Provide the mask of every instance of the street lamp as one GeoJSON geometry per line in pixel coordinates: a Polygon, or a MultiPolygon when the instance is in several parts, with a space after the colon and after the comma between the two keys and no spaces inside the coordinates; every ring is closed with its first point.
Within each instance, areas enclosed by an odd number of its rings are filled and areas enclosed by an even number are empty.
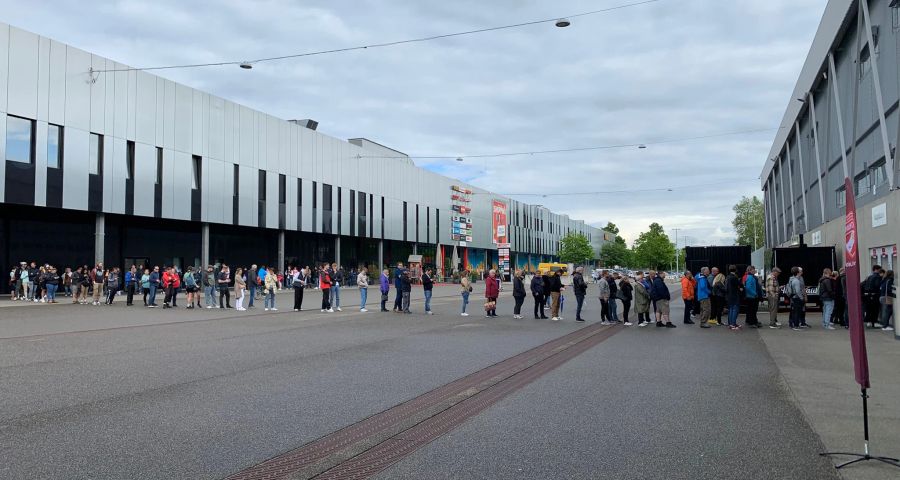
{"type": "Polygon", "coordinates": [[[556,21],[555,26],[560,28],[564,28],[570,26],[571,22],[567,19],[565,18],[561,18],[556,21]]]}
{"type": "Polygon", "coordinates": [[[249,62],[248,62],[244,61],[246,62],[241,62],[239,65],[240,68],[243,69],[249,70],[253,68],[252,64],[249,62]]]}

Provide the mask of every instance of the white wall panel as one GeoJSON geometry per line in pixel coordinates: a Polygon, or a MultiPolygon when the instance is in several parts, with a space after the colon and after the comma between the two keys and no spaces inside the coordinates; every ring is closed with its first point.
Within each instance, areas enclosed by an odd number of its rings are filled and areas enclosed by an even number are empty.
{"type": "Polygon", "coordinates": [[[191,164],[192,158],[189,152],[175,151],[173,155],[174,160],[173,164],[174,174],[173,189],[174,187],[173,197],[174,201],[172,218],[190,220],[191,184],[191,164]]]}
{"type": "Polygon", "coordinates": [[[35,191],[34,204],[38,206],[46,206],[47,174],[47,154],[48,124],[43,121],[36,121],[35,148],[35,180],[34,185],[35,191]]]}
{"type": "Polygon", "coordinates": [[[176,116],[176,83],[166,80],[165,81],[164,128],[164,148],[171,150],[175,148],[176,116]]]}
{"type": "MultiPolygon", "coordinates": [[[[90,131],[100,134],[114,134],[114,126],[113,121],[115,112],[116,100],[114,96],[116,80],[118,75],[125,75],[118,72],[93,74],[94,82],[90,84],[90,131]]],[[[91,55],[91,68],[98,70],[105,70],[109,66],[115,69],[115,63],[96,55],[91,55]]],[[[86,81],[89,76],[85,75],[86,81]]]]}
{"type": "MultiPolygon", "coordinates": [[[[208,222],[224,222],[224,211],[226,208],[230,212],[232,208],[231,184],[226,183],[225,164],[221,161],[203,157],[203,167],[207,169],[204,174],[203,195],[207,201],[202,205],[208,222]]],[[[232,175],[230,171],[227,175],[230,179],[232,175]]],[[[232,167],[229,163],[228,167],[232,167]]]]}
{"type": "Polygon", "coordinates": [[[256,123],[255,125],[255,116],[252,110],[243,106],[236,106],[236,112],[239,116],[239,165],[256,168],[254,144],[256,123]]]}
{"type": "Polygon", "coordinates": [[[91,66],[91,55],[83,51],[69,46],[66,51],[66,74],[65,97],[65,127],[81,129],[87,132],[90,128],[90,102],[92,85],[90,84],[88,71],[91,66]]]}
{"type": "Polygon", "coordinates": [[[252,167],[246,166],[240,166],[240,186],[241,190],[240,205],[240,225],[251,226],[256,226],[258,222],[257,207],[258,209],[258,170],[252,167]]]}
{"type": "Polygon", "coordinates": [[[127,73],[126,108],[126,130],[125,139],[134,141],[136,137],[137,97],[137,71],[131,70],[126,72],[127,73]]]}
{"type": "Polygon", "coordinates": [[[134,191],[134,213],[138,215],[152,217],[154,213],[154,197],[156,174],[156,149],[154,145],[137,142],[135,146],[135,168],[134,191]]]}
{"type": "Polygon", "coordinates": [[[341,233],[344,235],[349,235],[350,233],[350,192],[351,189],[347,187],[341,187],[341,213],[338,220],[340,221],[341,229],[341,233]]]}
{"type": "Polygon", "coordinates": [[[167,149],[163,149],[163,174],[162,197],[162,207],[161,209],[163,218],[181,218],[174,215],[176,199],[175,196],[175,164],[176,160],[174,151],[167,149]]]}
{"type": "Polygon", "coordinates": [[[312,223],[312,181],[305,178],[302,181],[302,210],[301,219],[302,223],[300,227],[303,231],[309,232],[314,230],[312,223]]]}
{"type": "Polygon", "coordinates": [[[14,27],[9,28],[8,79],[8,90],[7,113],[34,119],[37,117],[39,65],[39,37],[32,33],[24,31],[14,27]]]}
{"type": "Polygon", "coordinates": [[[157,121],[157,84],[156,77],[142,71],[136,73],[136,86],[135,99],[136,105],[134,114],[135,120],[135,141],[150,144],[155,144],[157,137],[156,133],[157,121]]]}
{"type": "MultiPolygon", "coordinates": [[[[66,82],[66,47],[64,44],[51,40],[49,54],[48,89],[48,122],[63,126],[65,122],[66,82]]],[[[4,54],[0,51],[0,63],[4,54]]],[[[0,65],[0,77],[4,68],[0,65]]],[[[0,40],[0,50],[2,50],[2,40],[0,40]]],[[[2,27],[0,27],[0,35],[2,35],[2,27]]],[[[1,87],[0,92],[4,92],[1,87]]]]}
{"type": "MultiPolygon", "coordinates": [[[[107,85],[107,98],[114,98],[112,125],[112,129],[107,131],[115,137],[124,139],[128,137],[129,129],[129,106],[130,102],[129,93],[129,72],[123,71],[117,71],[112,78],[114,79],[114,85],[107,85]]],[[[118,69],[125,67],[119,64],[110,62],[112,67],[118,69]]]]}
{"type": "Polygon", "coordinates": [[[225,134],[226,130],[225,113],[225,103],[220,97],[209,96],[209,126],[208,130],[209,140],[208,151],[207,155],[212,158],[231,162],[231,158],[226,158],[225,150],[225,134]]]}
{"type": "Polygon", "coordinates": [[[266,121],[266,116],[259,112],[254,112],[255,122],[255,137],[254,135],[255,147],[254,152],[257,168],[264,170],[268,170],[268,160],[266,154],[267,141],[266,138],[266,130],[267,126],[266,121]]]}
{"type": "Polygon", "coordinates": [[[198,90],[191,89],[192,96],[191,121],[191,146],[187,151],[195,155],[205,156],[205,149],[203,146],[204,139],[203,130],[203,120],[205,115],[205,111],[203,107],[204,103],[204,94],[198,90]]]}
{"type": "Polygon", "coordinates": [[[323,204],[323,194],[322,196],[323,189],[322,182],[317,182],[317,185],[314,194],[316,198],[314,205],[316,206],[317,212],[312,227],[312,231],[320,233],[322,232],[323,204]]]}
{"type": "Polygon", "coordinates": [[[175,90],[175,150],[184,153],[190,153],[192,150],[193,134],[193,89],[176,83],[175,90]]]}
{"type": "MultiPolygon", "coordinates": [[[[7,116],[4,112],[0,111],[0,132],[3,132],[4,141],[0,141],[0,162],[1,160],[5,168],[0,168],[0,199],[5,199],[5,181],[6,143],[5,139],[7,123],[7,116]]],[[[0,28],[0,35],[3,35],[3,29],[0,28]]],[[[0,96],[5,93],[6,92],[0,91],[0,96]]],[[[3,70],[0,70],[0,74],[2,74],[3,70]]],[[[3,26],[1,23],[0,27],[3,26]]]]}
{"type": "Polygon", "coordinates": [[[50,40],[45,37],[39,37],[38,68],[38,84],[37,91],[38,95],[37,102],[37,119],[47,121],[49,113],[49,87],[50,49],[50,40]]]}
{"type": "Polygon", "coordinates": [[[88,170],[89,144],[89,131],[73,128],[66,128],[64,138],[65,166],[63,170],[63,207],[68,209],[87,210],[88,200],[87,196],[89,179],[88,170]]]}
{"type": "Polygon", "coordinates": [[[222,203],[221,208],[223,213],[222,216],[222,222],[226,224],[232,224],[234,220],[233,217],[233,198],[234,164],[227,162],[223,162],[223,181],[224,185],[221,192],[222,203]]]}
{"type": "MultiPolygon", "coordinates": [[[[8,86],[9,48],[10,26],[4,23],[0,23],[0,112],[6,112],[7,108],[8,86]]],[[[2,192],[2,186],[0,186],[0,192],[2,192]]],[[[5,175],[5,173],[0,175],[5,175]]],[[[5,119],[4,124],[5,127],[5,119]]]]}
{"type": "Polygon", "coordinates": [[[297,179],[294,177],[288,176],[286,182],[286,209],[285,228],[290,231],[297,230],[297,179]]]}
{"type": "Polygon", "coordinates": [[[266,178],[266,224],[267,228],[278,228],[279,210],[279,175],[275,172],[271,171],[267,171],[266,178]]]}
{"type": "Polygon", "coordinates": [[[165,142],[166,110],[166,80],[154,76],[156,89],[155,96],[156,105],[155,110],[155,120],[156,124],[155,129],[155,141],[152,143],[156,146],[163,146],[165,142]]]}
{"type": "Polygon", "coordinates": [[[125,214],[127,165],[127,140],[105,136],[104,143],[108,149],[105,149],[105,156],[106,164],[111,165],[112,169],[104,170],[104,183],[107,177],[111,177],[112,190],[105,190],[104,199],[105,204],[109,196],[109,207],[107,211],[114,213],[125,214]],[[108,195],[111,191],[112,195],[108,195]]]}

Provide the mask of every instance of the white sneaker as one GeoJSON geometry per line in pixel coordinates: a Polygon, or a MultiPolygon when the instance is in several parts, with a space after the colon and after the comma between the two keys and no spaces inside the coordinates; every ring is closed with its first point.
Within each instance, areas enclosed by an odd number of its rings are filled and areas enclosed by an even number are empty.
{"type": "Polygon", "coordinates": [[[631,326],[634,324],[631,322],[626,322],[625,321],[624,326],[631,326]]]}
{"type": "Polygon", "coordinates": [[[550,320],[554,321],[558,321],[561,319],[558,317],[554,317],[550,320]]]}
{"type": "Polygon", "coordinates": [[[649,323],[641,323],[637,326],[641,327],[645,327],[649,325],[649,323]]]}
{"type": "Polygon", "coordinates": [[[294,312],[298,312],[300,310],[298,309],[293,309],[294,312]]]}
{"type": "Polygon", "coordinates": [[[341,311],[343,310],[339,307],[337,307],[336,310],[340,312],[341,311]]]}
{"type": "Polygon", "coordinates": [[[610,325],[612,324],[608,321],[604,320],[599,324],[606,326],[610,325]]]}
{"type": "Polygon", "coordinates": [[[825,327],[823,327],[827,330],[835,330],[835,327],[834,327],[830,325],[829,325],[825,327]]]}
{"type": "Polygon", "coordinates": [[[327,311],[325,309],[321,309],[320,312],[324,313],[327,311]]]}
{"type": "Polygon", "coordinates": [[[425,312],[429,315],[433,315],[433,312],[431,311],[425,312]]]}
{"type": "Polygon", "coordinates": [[[462,315],[460,316],[469,316],[469,314],[464,312],[460,314],[462,315]]]}
{"type": "Polygon", "coordinates": [[[364,308],[362,308],[361,307],[360,312],[368,312],[368,310],[364,308]]]}
{"type": "Polygon", "coordinates": [[[211,309],[214,307],[210,305],[207,305],[206,307],[207,309],[211,309]]]}
{"type": "Polygon", "coordinates": [[[264,308],[265,311],[269,311],[271,309],[267,308],[264,308]]]}
{"type": "Polygon", "coordinates": [[[890,326],[887,326],[882,328],[882,331],[893,331],[894,329],[894,328],[890,326]]]}
{"type": "Polygon", "coordinates": [[[335,310],[330,308],[326,311],[333,314],[335,310]]]}
{"type": "Polygon", "coordinates": [[[272,311],[276,311],[279,309],[272,307],[274,308],[269,309],[272,311]]]}

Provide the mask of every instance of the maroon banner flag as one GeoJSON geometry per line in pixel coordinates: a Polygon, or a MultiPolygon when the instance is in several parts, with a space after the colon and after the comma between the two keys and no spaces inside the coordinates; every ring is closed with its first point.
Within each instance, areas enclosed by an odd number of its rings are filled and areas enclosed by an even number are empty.
{"type": "Polygon", "coordinates": [[[845,226],[845,270],[847,290],[846,292],[849,311],[850,337],[856,382],[864,389],[868,389],[870,385],[865,333],[863,321],[861,317],[861,301],[859,251],[855,202],[855,195],[851,180],[848,176],[845,180],[846,207],[845,226]]]}

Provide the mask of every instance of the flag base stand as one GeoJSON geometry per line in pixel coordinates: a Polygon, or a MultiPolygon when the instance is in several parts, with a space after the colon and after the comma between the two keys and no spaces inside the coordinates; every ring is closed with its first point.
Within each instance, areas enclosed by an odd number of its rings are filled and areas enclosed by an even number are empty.
{"type": "Polygon", "coordinates": [[[850,465],[865,461],[877,461],[900,468],[900,460],[890,457],[874,456],[869,453],[869,440],[868,417],[867,400],[868,398],[867,391],[864,387],[861,391],[863,402],[864,438],[864,453],[832,452],[820,453],[820,456],[824,456],[828,457],[835,456],[841,456],[858,457],[852,460],[836,465],[835,468],[840,469],[850,465]]]}

